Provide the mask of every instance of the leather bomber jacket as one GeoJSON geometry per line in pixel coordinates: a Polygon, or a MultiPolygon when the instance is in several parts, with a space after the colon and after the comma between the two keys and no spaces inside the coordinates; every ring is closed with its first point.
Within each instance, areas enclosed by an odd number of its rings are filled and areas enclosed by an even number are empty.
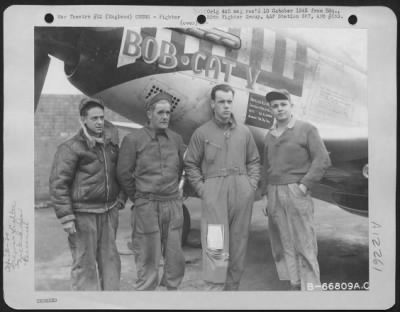
{"type": "Polygon", "coordinates": [[[59,146],[54,159],[50,177],[50,197],[57,216],[62,223],[75,219],[74,212],[103,213],[113,208],[119,200],[124,205],[126,198],[125,194],[121,192],[116,176],[116,164],[118,157],[119,148],[118,133],[116,128],[108,122],[105,122],[104,144],[96,143],[91,149],[87,138],[82,129],[74,136],[59,146]]]}

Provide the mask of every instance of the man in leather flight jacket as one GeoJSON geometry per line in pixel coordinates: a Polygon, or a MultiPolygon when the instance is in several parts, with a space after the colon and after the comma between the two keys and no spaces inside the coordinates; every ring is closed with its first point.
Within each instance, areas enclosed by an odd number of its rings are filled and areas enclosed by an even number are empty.
{"type": "Polygon", "coordinates": [[[59,146],[54,159],[50,179],[50,196],[57,216],[68,235],[68,239],[73,259],[71,275],[73,290],[119,290],[121,263],[116,244],[116,235],[118,224],[118,210],[124,208],[126,197],[120,189],[116,176],[116,165],[119,150],[117,129],[110,123],[104,120],[104,106],[98,99],[83,99],[79,106],[81,128],[77,134],[59,146]]]}

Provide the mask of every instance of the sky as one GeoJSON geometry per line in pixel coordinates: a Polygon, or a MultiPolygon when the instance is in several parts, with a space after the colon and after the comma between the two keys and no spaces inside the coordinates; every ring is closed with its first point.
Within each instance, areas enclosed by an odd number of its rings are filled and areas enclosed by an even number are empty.
{"type": "Polygon", "coordinates": [[[64,72],[64,63],[56,58],[51,57],[51,59],[48,71],[42,92],[44,94],[82,94],[82,92],[73,86],[68,80],[64,72]]]}
{"type": "MultiPolygon", "coordinates": [[[[367,31],[363,29],[351,29],[347,28],[343,29],[321,28],[320,29],[312,28],[292,28],[289,32],[300,36],[322,50],[339,52],[343,55],[351,59],[363,69],[367,71],[367,31]]],[[[82,93],[69,82],[64,73],[64,67],[62,62],[57,59],[52,57],[47,75],[42,92],[44,94],[80,94],[82,93]]]]}

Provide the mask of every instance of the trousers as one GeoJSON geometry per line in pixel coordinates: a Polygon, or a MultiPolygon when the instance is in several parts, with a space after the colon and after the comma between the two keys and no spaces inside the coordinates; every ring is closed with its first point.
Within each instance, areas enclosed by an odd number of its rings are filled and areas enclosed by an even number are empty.
{"type": "Polygon", "coordinates": [[[168,290],[173,290],[177,289],[183,279],[185,268],[185,261],[181,245],[181,241],[183,221],[182,199],[160,201],[162,200],[152,200],[141,198],[135,199],[134,218],[134,228],[133,244],[135,252],[135,259],[137,270],[136,290],[155,290],[159,283],[159,264],[162,256],[164,259],[164,268],[161,280],[161,285],[166,286],[168,290]]]}
{"type": "Polygon", "coordinates": [[[121,263],[116,244],[116,236],[118,224],[118,209],[114,208],[107,212],[99,214],[91,213],[76,213],[75,216],[76,233],[69,235],[68,239],[73,261],[71,273],[72,290],[119,290],[120,277],[121,271],[121,263]]]}
{"type": "Polygon", "coordinates": [[[214,284],[224,284],[224,290],[237,290],[244,270],[248,239],[254,196],[254,191],[250,184],[247,175],[231,175],[229,176],[206,179],[204,186],[204,195],[202,199],[201,235],[203,250],[203,279],[207,282],[214,284]],[[222,225],[223,233],[223,246],[222,250],[210,250],[207,243],[208,233],[210,225],[222,225]]]}
{"type": "Polygon", "coordinates": [[[307,283],[311,283],[314,285],[320,285],[320,275],[319,266],[317,258],[318,249],[313,217],[314,213],[314,208],[312,199],[309,193],[304,194],[296,183],[286,185],[268,185],[268,197],[269,233],[272,251],[278,275],[281,280],[289,280],[292,285],[301,285],[301,290],[307,290],[307,283]]]}

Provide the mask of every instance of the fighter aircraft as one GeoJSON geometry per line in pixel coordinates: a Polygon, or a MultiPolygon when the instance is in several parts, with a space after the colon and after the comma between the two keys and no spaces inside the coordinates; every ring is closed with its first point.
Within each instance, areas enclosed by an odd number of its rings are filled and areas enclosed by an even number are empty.
{"type": "MultiPolygon", "coordinates": [[[[126,27],[111,28],[75,27],[35,27],[35,111],[42,89],[50,60],[49,55],[62,60],[69,81],[86,95],[102,99],[110,109],[131,120],[132,124],[116,124],[125,128],[133,128],[146,123],[145,102],[157,93],[163,91],[173,96],[170,128],[181,134],[186,144],[195,129],[211,118],[210,91],[215,84],[228,82],[235,90],[234,115],[239,123],[243,123],[250,128],[262,157],[262,141],[274,121],[265,100],[265,94],[273,88],[286,89],[291,93],[296,117],[313,123],[318,129],[332,159],[332,166],[326,173],[320,184],[311,189],[313,196],[335,204],[348,211],[364,216],[368,216],[368,142],[367,119],[367,82],[366,70],[357,65],[350,57],[322,47],[288,29],[244,28],[154,28],[126,27]]],[[[184,207],[186,235],[190,226],[190,216],[184,207]]],[[[193,195],[188,187],[184,187],[188,194],[193,195]]]]}

